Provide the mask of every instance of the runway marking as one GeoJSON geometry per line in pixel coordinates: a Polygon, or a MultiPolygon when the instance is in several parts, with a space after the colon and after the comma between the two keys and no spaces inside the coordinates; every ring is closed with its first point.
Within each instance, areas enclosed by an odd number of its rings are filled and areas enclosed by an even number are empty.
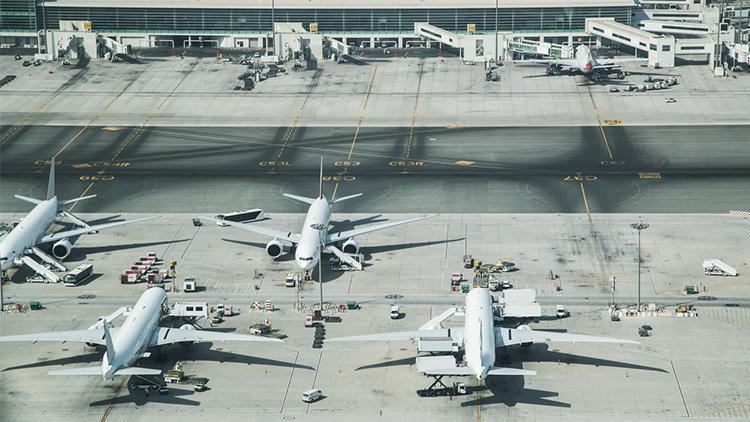
{"type": "Polygon", "coordinates": [[[419,69],[418,73],[419,75],[417,87],[415,97],[415,101],[412,116],[410,127],[406,153],[406,158],[409,159],[410,157],[411,147],[413,142],[414,132],[417,115],[417,111],[419,103],[421,87],[423,71],[424,61],[420,59],[419,69]]]}
{"type": "Polygon", "coordinates": [[[683,403],[687,418],[691,416],[690,415],[686,400],[685,399],[675,368],[672,360],[670,360],[670,362],[673,372],[674,377],[678,387],[683,403]]]}
{"type": "Polygon", "coordinates": [[[661,173],[659,172],[640,172],[639,174],[639,178],[642,179],[661,179],[662,177],[661,173]]]}
{"type": "Polygon", "coordinates": [[[279,413],[283,413],[284,408],[286,400],[287,399],[292,380],[295,368],[296,368],[299,356],[299,352],[296,352],[296,354],[294,364],[291,371],[288,383],[286,388],[285,393],[279,413]]]}
{"type": "Polygon", "coordinates": [[[614,158],[613,154],[608,142],[603,126],[603,122],[622,122],[618,120],[602,120],[599,114],[599,112],[591,90],[591,86],[587,84],[587,90],[594,110],[596,115],[597,122],[610,160],[613,160],[614,158]]]}
{"type": "Polygon", "coordinates": [[[128,377],[123,377],[123,381],[120,384],[115,392],[115,394],[109,402],[104,414],[101,419],[100,422],[105,422],[112,409],[114,402],[114,401],[118,396],[123,387],[128,379],[128,377]]]}
{"type": "Polygon", "coordinates": [[[295,117],[285,137],[282,145],[277,156],[280,159],[296,127],[299,122],[300,118],[304,113],[304,109],[314,89],[317,85],[320,75],[320,70],[315,72],[312,78],[314,82],[309,86],[308,91],[305,95],[303,102],[299,110],[295,115],[295,117]]]}
{"type": "MultiPolygon", "coordinates": [[[[79,196],[80,197],[86,196],[86,195],[93,186],[95,182],[93,180],[84,190],[79,196]]],[[[71,205],[67,211],[70,212],[71,212],[80,201],[76,202],[75,202],[72,204],[71,205]]]]}
{"type": "Polygon", "coordinates": [[[589,225],[590,231],[594,244],[597,260],[600,268],[600,272],[602,277],[601,282],[604,286],[608,285],[608,278],[601,251],[596,230],[590,210],[586,192],[583,181],[579,181],[579,183],[583,199],[589,225]]]}
{"type": "Polygon", "coordinates": [[[480,387],[481,385],[479,380],[476,381],[477,387],[476,393],[477,399],[477,421],[480,422],[481,420],[481,398],[480,387]]]}
{"type": "MultiPolygon", "coordinates": [[[[194,133],[188,133],[159,129],[152,129],[148,132],[152,134],[173,135],[182,137],[188,139],[219,141],[230,142],[239,145],[253,145],[273,148],[279,146],[271,142],[232,138],[232,137],[217,135],[205,135],[194,133]]],[[[328,140],[319,141],[289,145],[288,144],[287,148],[308,152],[323,153],[334,155],[342,152],[334,149],[317,147],[318,144],[327,142],[328,140]]],[[[374,158],[388,160],[403,160],[403,157],[393,156],[382,154],[357,152],[358,157],[374,158]]],[[[498,171],[515,169],[484,164],[473,164],[474,168],[498,171]]],[[[449,166],[455,165],[455,161],[428,159],[419,160],[429,164],[449,166]]],[[[137,162],[137,160],[130,158],[129,162],[137,162]]]]}
{"type": "Polygon", "coordinates": [[[52,159],[55,159],[70,145],[89,127],[88,123],[87,125],[80,129],[63,147],[53,155],[52,159]]]}
{"type": "MultiPolygon", "coordinates": [[[[376,64],[374,68],[363,105],[359,118],[357,122],[355,132],[348,153],[344,168],[341,174],[347,174],[349,166],[360,166],[360,161],[351,161],[356,143],[358,139],[363,120],[367,113],[366,113],[374,82],[378,68],[376,64]]],[[[336,181],[331,200],[335,199],[340,182],[336,181]]]]}
{"type": "MultiPolygon", "coordinates": [[[[315,387],[316,382],[319,370],[320,364],[322,360],[322,356],[323,352],[321,349],[318,362],[316,366],[314,378],[311,388],[312,389],[316,388],[315,387]]],[[[306,413],[309,413],[310,403],[307,404],[306,413]]]]}

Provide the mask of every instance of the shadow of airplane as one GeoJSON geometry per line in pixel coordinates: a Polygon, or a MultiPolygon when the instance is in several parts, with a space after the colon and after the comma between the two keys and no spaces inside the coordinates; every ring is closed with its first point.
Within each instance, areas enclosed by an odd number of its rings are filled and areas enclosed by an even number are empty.
{"type": "Polygon", "coordinates": [[[70,254],[66,259],[65,262],[76,262],[85,259],[89,254],[93,254],[111,252],[146,247],[185,242],[192,239],[181,239],[179,240],[174,240],[160,241],[136,243],[102,246],[80,247],[73,247],[70,254]]]}
{"type": "Polygon", "coordinates": [[[101,351],[68,357],[41,361],[33,363],[14,366],[3,369],[2,372],[10,371],[14,370],[34,368],[50,366],[62,366],[70,364],[91,363],[95,362],[99,363],[103,357],[104,351],[101,351]]]}
{"type": "Polygon", "coordinates": [[[382,214],[378,214],[372,216],[364,217],[360,219],[354,220],[347,219],[343,220],[331,220],[330,223],[331,228],[329,230],[330,233],[334,233],[353,229],[360,225],[377,223],[384,222],[388,221],[388,219],[382,218],[382,214]]]}
{"type": "Polygon", "coordinates": [[[316,369],[310,366],[298,364],[291,362],[277,360],[211,349],[214,343],[202,343],[194,344],[189,347],[175,346],[162,346],[160,353],[167,356],[169,361],[210,361],[222,363],[236,363],[240,364],[270,366],[304,369],[313,371],[316,369]]]}
{"type": "MultiPolygon", "coordinates": [[[[267,244],[266,243],[258,242],[246,241],[230,239],[225,238],[221,238],[222,241],[248,246],[265,249],[267,244]]],[[[278,257],[274,259],[278,262],[288,262],[294,260],[294,253],[288,248],[284,248],[284,252],[278,257]]]]}
{"type": "Polygon", "coordinates": [[[464,240],[463,236],[462,238],[450,239],[435,241],[412,242],[408,243],[394,244],[378,246],[370,246],[362,248],[365,252],[365,259],[371,259],[371,254],[376,253],[374,254],[414,248],[434,245],[441,244],[445,244],[464,240]]]}
{"type": "Polygon", "coordinates": [[[601,367],[610,367],[639,370],[666,373],[670,373],[666,369],[624,362],[566,353],[550,350],[548,344],[538,343],[526,348],[512,348],[504,351],[508,353],[498,354],[498,360],[509,358],[511,361],[522,362],[543,362],[573,364],[601,367]],[[507,358],[502,356],[507,354],[507,358]]]}
{"type": "Polygon", "coordinates": [[[355,371],[371,369],[390,367],[397,366],[410,366],[416,364],[416,357],[410,357],[406,358],[393,360],[372,364],[361,366],[356,368],[355,371]]]}
{"type": "Polygon", "coordinates": [[[186,390],[174,388],[169,389],[169,393],[162,395],[157,392],[153,392],[148,395],[142,390],[134,390],[131,386],[131,380],[138,379],[134,377],[129,377],[127,381],[128,395],[114,397],[110,399],[99,400],[89,403],[89,407],[108,406],[118,404],[132,403],[138,406],[142,406],[151,403],[170,404],[186,406],[199,406],[201,403],[197,401],[180,398],[179,396],[190,395],[196,394],[191,390],[186,390]]]}
{"type": "Polygon", "coordinates": [[[461,403],[461,407],[492,404],[504,404],[509,407],[512,407],[519,403],[529,404],[552,407],[567,408],[571,407],[571,403],[559,402],[548,398],[560,396],[558,392],[530,389],[525,389],[525,380],[523,376],[492,376],[485,379],[485,386],[474,387],[466,390],[471,392],[484,391],[492,392],[492,396],[469,400],[461,403]]]}

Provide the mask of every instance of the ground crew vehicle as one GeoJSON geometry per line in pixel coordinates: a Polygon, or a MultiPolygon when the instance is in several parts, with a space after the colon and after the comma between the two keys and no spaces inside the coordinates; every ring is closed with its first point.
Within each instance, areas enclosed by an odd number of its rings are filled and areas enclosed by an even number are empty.
{"type": "Polygon", "coordinates": [[[65,286],[76,286],[93,275],[93,264],[82,264],[63,277],[63,282],[65,286]]]}

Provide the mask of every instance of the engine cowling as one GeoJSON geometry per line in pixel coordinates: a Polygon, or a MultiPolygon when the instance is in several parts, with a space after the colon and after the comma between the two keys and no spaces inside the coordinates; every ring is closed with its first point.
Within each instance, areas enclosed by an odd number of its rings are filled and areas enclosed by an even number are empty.
{"type": "MultiPolygon", "coordinates": [[[[196,330],[196,326],[189,324],[184,324],[178,329],[185,330],[196,330]]],[[[188,347],[194,343],[193,341],[183,341],[185,342],[180,342],[178,343],[179,345],[184,347],[188,347]]]]}
{"type": "Polygon", "coordinates": [[[347,254],[354,255],[358,254],[359,250],[359,246],[357,242],[352,238],[349,238],[342,246],[342,251],[347,254]]]}
{"type": "Polygon", "coordinates": [[[63,239],[53,244],[51,252],[54,257],[60,260],[67,258],[70,254],[72,250],[73,246],[71,242],[67,239],[63,239]]]}
{"type": "Polygon", "coordinates": [[[269,256],[276,258],[280,256],[283,253],[283,249],[281,243],[276,239],[272,239],[274,240],[269,241],[266,246],[266,250],[269,256]]]}

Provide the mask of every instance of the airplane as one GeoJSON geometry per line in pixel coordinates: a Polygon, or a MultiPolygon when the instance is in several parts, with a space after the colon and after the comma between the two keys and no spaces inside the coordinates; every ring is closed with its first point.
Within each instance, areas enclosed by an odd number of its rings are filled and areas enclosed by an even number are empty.
{"type": "Polygon", "coordinates": [[[148,220],[157,217],[149,217],[133,220],[109,223],[91,226],[84,221],[76,217],[69,212],[61,209],[64,206],[95,197],[97,195],[91,195],[65,200],[58,200],[55,191],[55,161],[53,157],[51,163],[46,200],[42,200],[19,195],[13,195],[17,198],[35,205],[33,209],[8,233],[0,239],[0,268],[3,272],[9,269],[27,265],[52,282],[59,282],[59,277],[43,265],[32,259],[31,255],[37,256],[41,261],[45,262],[61,271],[67,270],[58,260],[63,260],[68,257],[72,250],[75,239],[81,235],[119,226],[148,220]],[[57,217],[65,217],[78,228],[49,234],[47,232],[57,217]],[[39,245],[52,244],[51,251],[53,257],[41,250],[39,245]]]}
{"type": "Polygon", "coordinates": [[[362,270],[361,263],[349,255],[358,253],[360,247],[353,237],[414,222],[436,216],[429,215],[398,221],[369,226],[335,233],[328,233],[331,216],[331,209],[333,205],[363,195],[361,193],[334,199],[328,200],[323,193],[323,157],[321,157],[320,168],[319,193],[318,198],[310,198],[284,193],[284,196],[310,205],[305,218],[301,232],[283,231],[261,226],[238,223],[206,217],[198,217],[205,220],[209,220],[273,238],[266,245],[266,252],[275,259],[283,253],[282,240],[295,246],[295,261],[301,270],[308,271],[314,268],[320,259],[321,249],[321,244],[325,245],[322,252],[327,253],[332,253],[344,262],[357,269],[362,270]],[[343,241],[341,249],[333,244],[343,241]]]}
{"type": "Polygon", "coordinates": [[[473,376],[480,382],[489,376],[536,375],[536,371],[495,366],[496,349],[516,345],[529,345],[548,341],[567,342],[620,343],[640,344],[634,341],[584,335],[533,330],[526,325],[522,325],[515,329],[493,326],[493,315],[492,298],[487,288],[474,288],[467,295],[465,301],[463,328],[444,328],[441,323],[455,315],[462,314],[457,308],[452,308],[422,326],[419,330],[334,338],[326,340],[325,342],[408,341],[426,338],[452,338],[454,342],[463,346],[465,363],[459,366],[454,360],[453,365],[440,368],[427,368],[424,373],[438,379],[443,376],[473,376]]]}
{"type": "Polygon", "coordinates": [[[646,59],[598,59],[593,56],[590,47],[583,45],[579,45],[575,50],[574,57],[569,59],[556,58],[552,59],[533,59],[520,61],[520,63],[539,63],[548,65],[546,75],[559,75],[564,73],[571,74],[581,74],[593,81],[597,81],[607,79],[609,74],[615,73],[622,74],[621,63],[648,60],[646,59]]]}
{"type": "Polygon", "coordinates": [[[90,345],[106,345],[106,352],[100,366],[51,370],[48,375],[67,376],[101,375],[108,380],[121,375],[160,375],[162,370],[132,366],[138,359],[151,356],[147,349],[174,343],[186,345],[196,342],[229,341],[266,342],[284,342],[279,339],[260,336],[198,330],[193,325],[187,324],[177,328],[159,326],[160,319],[168,309],[167,296],[163,288],[156,287],[146,289],[129,313],[124,323],[118,328],[110,328],[111,322],[117,313],[103,318],[88,329],[82,330],[29,334],[0,337],[0,342],[30,341],[35,342],[41,341],[60,342],[73,341],[84,342],[90,345]]]}

